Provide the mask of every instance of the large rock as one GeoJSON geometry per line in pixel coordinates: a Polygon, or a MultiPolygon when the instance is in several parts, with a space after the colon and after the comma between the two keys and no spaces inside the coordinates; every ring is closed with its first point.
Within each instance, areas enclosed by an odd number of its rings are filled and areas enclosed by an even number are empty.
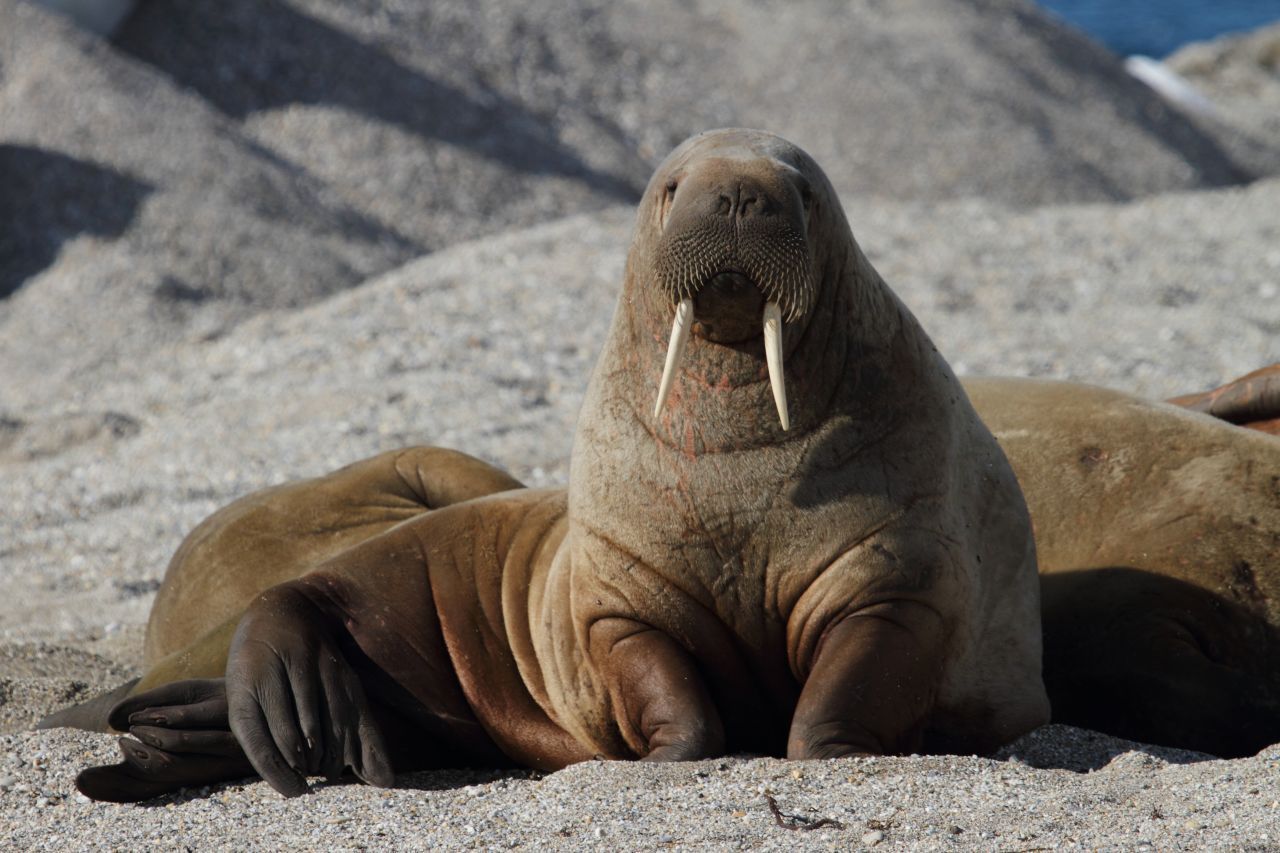
{"type": "Polygon", "coordinates": [[[68,17],[78,25],[92,32],[105,36],[111,34],[136,6],[136,0],[29,0],[68,17]]]}
{"type": "Polygon", "coordinates": [[[360,5],[327,0],[153,0],[140,6],[108,44],[26,4],[0,0],[0,348],[5,376],[49,377],[147,357],[161,341],[215,335],[264,307],[305,305],[423,252],[482,235],[635,199],[657,159],[687,134],[713,126],[741,124],[775,128],[812,150],[844,192],[924,201],[978,195],[1004,203],[1124,199],[1167,190],[1223,185],[1246,177],[1211,139],[1126,75],[1106,50],[1043,17],[1024,0],[942,0],[765,2],[549,0],[534,10],[508,0],[360,5]]]}
{"type": "Polygon", "coordinates": [[[62,18],[23,3],[0,0],[0,363],[7,385],[43,380],[151,349],[161,342],[194,332],[207,335],[264,307],[306,304],[422,252],[425,247],[388,229],[342,201],[324,185],[245,137],[235,123],[149,66],[132,60],[62,18]]]}
{"type": "Polygon", "coordinates": [[[1184,47],[1166,59],[1165,64],[1186,79],[1212,102],[1213,112],[1195,116],[1209,131],[1218,135],[1238,162],[1255,171],[1273,173],[1280,172],[1280,22],[1248,33],[1231,35],[1184,47]]]}
{"type": "Polygon", "coordinates": [[[841,189],[917,200],[976,195],[1020,204],[1123,199],[1174,189],[1224,185],[1248,178],[1215,143],[1124,72],[1117,58],[1089,39],[1049,19],[1027,0],[768,0],[749,4],[722,0],[549,0],[532,5],[502,0],[445,0],[429,3],[354,4],[333,0],[153,0],[131,19],[116,40],[122,48],[162,69],[243,123],[257,141],[333,183],[354,204],[422,241],[452,227],[456,234],[480,216],[488,227],[528,220],[564,198],[528,175],[572,177],[599,191],[624,193],[641,188],[657,159],[690,133],[727,124],[765,127],[781,133],[814,153],[841,189]]]}

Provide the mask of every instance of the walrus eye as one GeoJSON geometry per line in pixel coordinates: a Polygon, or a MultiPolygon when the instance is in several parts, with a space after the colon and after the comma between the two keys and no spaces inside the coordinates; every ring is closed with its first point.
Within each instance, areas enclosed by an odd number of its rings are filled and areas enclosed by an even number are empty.
{"type": "Polygon", "coordinates": [[[811,189],[807,184],[801,188],[800,194],[803,208],[807,211],[811,209],[813,198],[813,194],[811,189]]]}
{"type": "Polygon", "coordinates": [[[678,186],[678,181],[674,179],[667,181],[664,190],[663,197],[659,206],[659,210],[658,223],[660,227],[664,227],[678,186]]]}

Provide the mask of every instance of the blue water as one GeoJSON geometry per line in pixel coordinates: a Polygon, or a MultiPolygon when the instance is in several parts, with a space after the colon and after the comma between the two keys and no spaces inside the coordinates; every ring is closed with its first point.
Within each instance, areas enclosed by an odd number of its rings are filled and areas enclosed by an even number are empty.
{"type": "Polygon", "coordinates": [[[1140,54],[1157,58],[1162,57],[1188,42],[1205,40],[1224,33],[1251,29],[1280,19],[1280,0],[1039,0],[1040,4],[1102,42],[1122,56],[1140,54]]]}

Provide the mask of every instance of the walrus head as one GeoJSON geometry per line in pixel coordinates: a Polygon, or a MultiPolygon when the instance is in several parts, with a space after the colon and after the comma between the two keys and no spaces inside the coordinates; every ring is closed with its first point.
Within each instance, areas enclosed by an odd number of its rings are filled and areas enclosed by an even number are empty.
{"type": "Polygon", "coordinates": [[[681,372],[690,338],[701,341],[704,383],[726,386],[751,383],[763,357],[776,414],[783,430],[791,428],[786,365],[789,349],[784,337],[804,330],[816,312],[832,308],[832,292],[849,273],[875,275],[856,248],[835,195],[822,171],[806,153],[784,139],[761,131],[728,129],[699,134],[678,147],[657,170],[642,201],[627,272],[630,292],[623,295],[640,322],[652,321],[670,331],[653,417],[659,419],[681,372]]]}

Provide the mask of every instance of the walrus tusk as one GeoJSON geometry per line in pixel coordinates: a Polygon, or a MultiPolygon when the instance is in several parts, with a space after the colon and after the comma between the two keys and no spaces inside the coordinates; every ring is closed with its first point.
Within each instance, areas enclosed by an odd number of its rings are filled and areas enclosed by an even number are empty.
{"type": "Polygon", "coordinates": [[[789,429],[789,418],[784,375],[782,348],[781,313],[779,306],[776,302],[769,302],[765,305],[763,317],[763,329],[766,359],[770,382],[781,425],[784,431],[789,429]]]}
{"type": "Polygon", "coordinates": [[[654,413],[654,418],[658,417],[666,400],[674,380],[675,371],[682,357],[693,322],[693,304],[691,299],[685,298],[678,304],[676,311],[654,413]]]}

